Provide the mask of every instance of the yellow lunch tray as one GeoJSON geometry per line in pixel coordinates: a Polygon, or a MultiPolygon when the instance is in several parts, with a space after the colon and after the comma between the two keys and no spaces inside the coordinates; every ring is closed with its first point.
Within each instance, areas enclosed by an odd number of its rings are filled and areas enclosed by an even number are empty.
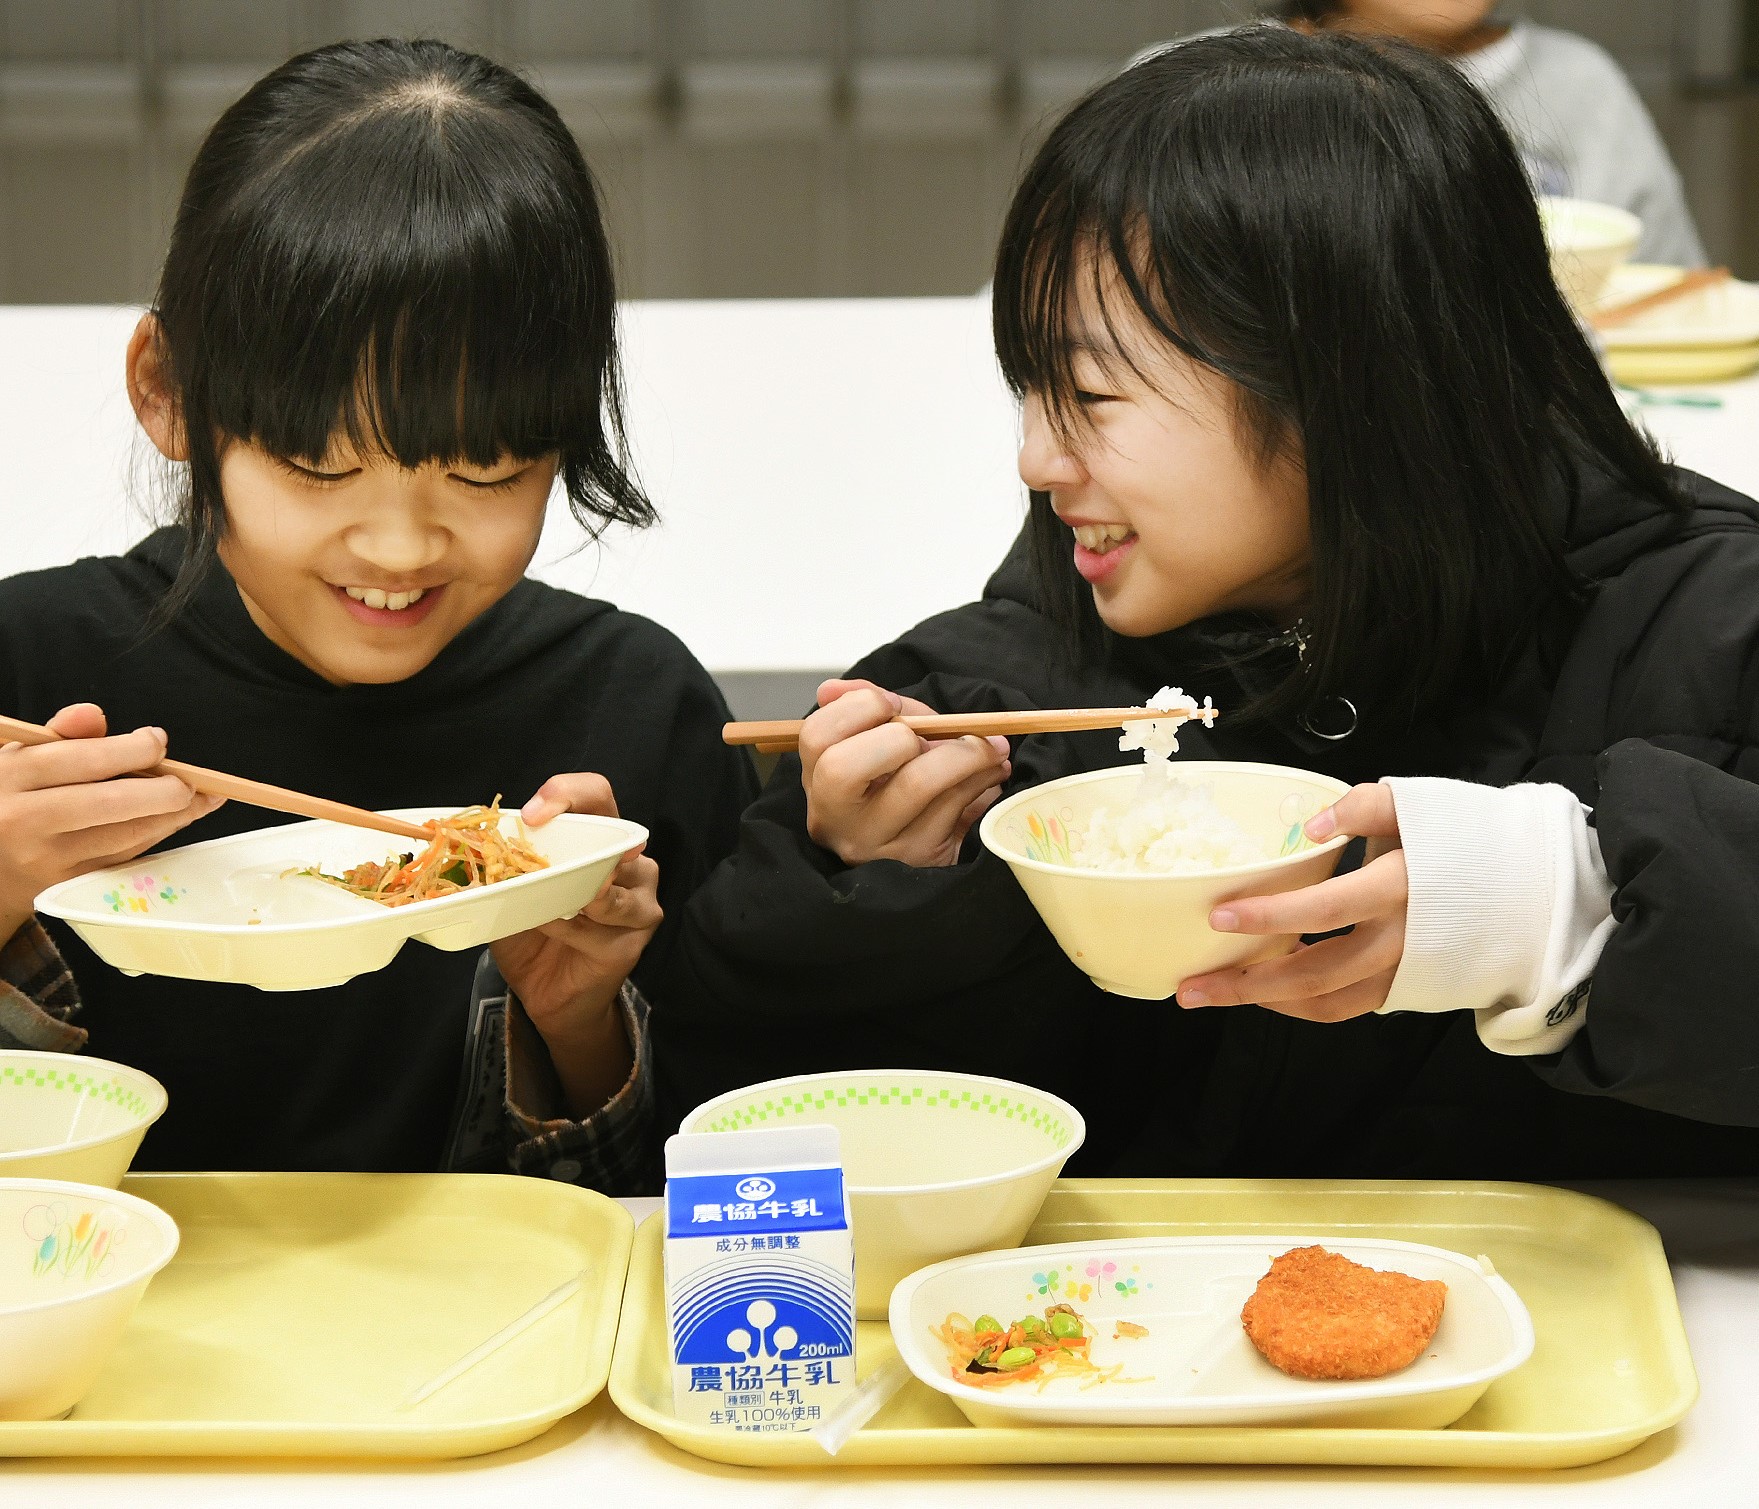
{"type": "Polygon", "coordinates": [[[605,1383],[634,1229],[626,1210],[602,1196],[547,1180],[493,1174],[194,1174],[134,1175],[121,1188],[164,1209],[179,1225],[182,1241],[173,1262],[155,1278],[96,1384],[66,1419],[46,1422],[0,1422],[0,1455],[226,1455],[439,1458],[488,1452],[528,1440],[596,1397],[605,1383]],[[461,1372],[456,1367],[498,1334],[506,1341],[461,1372]]]}
{"type": "Polygon", "coordinates": [[[1759,368],[1759,342],[1741,345],[1679,348],[1637,347],[1608,350],[1604,359],[1608,371],[1615,381],[1631,386],[1714,383],[1742,377],[1759,368]]]}
{"type": "MultiPolygon", "coordinates": [[[[1493,1384],[1477,1405],[1450,1429],[1428,1430],[1261,1427],[973,1427],[949,1399],[913,1381],[832,1459],[805,1435],[747,1435],[681,1422],[672,1411],[659,1217],[646,1221],[636,1239],[610,1382],[610,1395],[623,1414],[696,1456],[747,1466],[843,1467],[1005,1463],[1245,1463],[1560,1468],[1614,1457],[1678,1421],[1697,1398],[1697,1383],[1660,1238],[1646,1221],[1610,1203],[1578,1193],[1520,1184],[1401,1182],[1092,1180],[1058,1182],[1026,1239],[1027,1245],[1129,1237],[1286,1233],[1397,1238],[1488,1256],[1531,1312],[1538,1343],[1528,1363],[1493,1384]]],[[[858,1333],[859,1372],[865,1377],[895,1355],[886,1325],[866,1322],[858,1333]]]]}

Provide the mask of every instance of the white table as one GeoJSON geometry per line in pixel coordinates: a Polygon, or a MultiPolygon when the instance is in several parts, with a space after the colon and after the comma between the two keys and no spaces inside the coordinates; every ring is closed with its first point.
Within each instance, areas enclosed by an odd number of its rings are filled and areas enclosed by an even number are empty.
{"type": "MultiPolygon", "coordinates": [[[[653,617],[679,634],[729,690],[743,716],[789,715],[809,701],[815,676],[842,668],[925,617],[975,597],[1019,528],[1025,496],[1014,469],[1018,420],[995,370],[983,298],[633,303],[623,310],[635,461],[664,521],[645,535],[615,530],[598,549],[575,550],[580,535],[559,507],[539,551],[537,575],[653,617]]],[[[122,351],[139,312],[125,308],[0,306],[0,576],[127,547],[148,527],[136,505],[151,499],[156,457],[137,430],[122,387],[122,351]]],[[[1723,409],[1645,408],[1643,418],[1682,462],[1752,494],[1759,487],[1759,378],[1717,388],[1723,409]]]]}
{"type": "MultiPolygon", "coordinates": [[[[1657,1223],[1666,1239],[1702,1388],[1702,1400],[1680,1426],[1605,1464],[1550,1473],[1232,1467],[962,1468],[759,1471],[699,1461],[619,1416],[605,1396],[526,1446],[485,1457],[435,1464],[333,1464],[72,1460],[21,1461],[0,1467],[0,1504],[114,1502],[131,1509],[201,1509],[205,1506],[406,1506],[410,1509],[669,1505],[726,1509],[791,1509],[820,1503],[848,1509],[909,1504],[964,1509],[1000,1493],[1023,1503],[1044,1480],[1076,1506],[1241,1505],[1349,1509],[1380,1505],[1592,1505],[1599,1509],[1685,1503],[1701,1509],[1753,1504],[1759,1497],[1759,1475],[1750,1459],[1754,1406],[1759,1399],[1759,1180],[1583,1186],[1636,1209],[1657,1223]]],[[[658,1201],[630,1201],[639,1219],[657,1207],[658,1201]]]]}

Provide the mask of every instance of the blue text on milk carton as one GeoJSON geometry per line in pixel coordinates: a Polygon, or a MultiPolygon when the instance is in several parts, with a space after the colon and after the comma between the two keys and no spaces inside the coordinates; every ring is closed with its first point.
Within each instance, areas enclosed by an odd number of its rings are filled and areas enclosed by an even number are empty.
{"type": "Polygon", "coordinates": [[[667,1302],[673,1349],[675,1411],[682,1419],[749,1432],[809,1430],[825,1417],[855,1381],[853,1250],[834,1129],[814,1127],[746,1133],[680,1135],[667,1146],[666,1253],[667,1302]]]}

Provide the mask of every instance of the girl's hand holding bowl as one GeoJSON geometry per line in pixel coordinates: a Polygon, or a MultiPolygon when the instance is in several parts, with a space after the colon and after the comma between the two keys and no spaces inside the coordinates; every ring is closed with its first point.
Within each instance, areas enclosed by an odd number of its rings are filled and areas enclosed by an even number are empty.
{"type": "MultiPolygon", "coordinates": [[[[577,914],[495,942],[491,947],[497,964],[547,1045],[567,1098],[578,1114],[588,1114],[609,1099],[627,1079],[633,1054],[615,1007],[622,986],[664,917],[657,895],[659,869],[655,861],[638,848],[625,856],[594,900],[577,914]]],[[[552,777],[522,808],[523,820],[535,829],[564,812],[619,817],[611,785],[599,774],[577,773],[552,777]]]]}
{"type": "Polygon", "coordinates": [[[132,859],[217,808],[221,799],[199,794],[174,777],[143,775],[166,757],[167,738],[161,729],[147,728],[109,737],[104,713],[93,704],[76,704],[60,710],[46,725],[64,738],[61,744],[0,746],[0,945],[32,917],[36,895],[62,881],[132,859]]]}
{"type": "Polygon", "coordinates": [[[1340,834],[1369,838],[1368,858],[1360,869],[1302,889],[1230,901],[1210,912],[1209,923],[1215,931],[1256,935],[1317,934],[1350,928],[1350,933],[1299,946],[1291,953],[1263,962],[1194,977],[1180,984],[1177,999],[1185,1007],[1257,1004],[1277,1013],[1318,1022],[1336,1022],[1372,1012],[1385,1003],[1403,955],[1408,889],[1406,868],[1392,792],[1382,784],[1358,785],[1304,825],[1308,838],[1322,843],[1340,834]]]}
{"type": "Polygon", "coordinates": [[[851,867],[875,859],[892,859],[919,868],[955,865],[967,831],[997,799],[1011,769],[1007,740],[1001,737],[928,740],[893,720],[904,714],[932,714],[935,709],[862,680],[829,680],[818,688],[819,710],[807,718],[799,738],[803,785],[808,801],[807,829],[812,840],[851,867]]]}

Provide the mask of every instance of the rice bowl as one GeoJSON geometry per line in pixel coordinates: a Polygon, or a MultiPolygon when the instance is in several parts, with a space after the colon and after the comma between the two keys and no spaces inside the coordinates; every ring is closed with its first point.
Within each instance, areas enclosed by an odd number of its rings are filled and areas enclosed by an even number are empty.
{"type": "MultiPolygon", "coordinates": [[[[1225,900],[1294,890],[1331,877],[1349,837],[1342,834],[1316,846],[1303,833],[1305,822],[1348,792],[1349,785],[1328,776],[1281,766],[1225,761],[1178,761],[1171,770],[1181,785],[1208,788],[1207,802],[1246,837],[1258,857],[1179,872],[1134,868],[1096,868],[1079,862],[1098,814],[1128,811],[1145,773],[1139,766],[1077,774],[1017,793],[994,806],[980,823],[980,840],[1010,869],[1065,954],[1104,990],[1141,999],[1166,999],[1190,976],[1274,957],[1295,947],[1294,935],[1217,934],[1208,924],[1210,911],[1225,900]]],[[[1207,828],[1193,839],[1189,828],[1170,847],[1211,848],[1210,858],[1230,857],[1213,849],[1214,832],[1207,828]]],[[[1162,838],[1181,832],[1176,823],[1162,838]]]]}

